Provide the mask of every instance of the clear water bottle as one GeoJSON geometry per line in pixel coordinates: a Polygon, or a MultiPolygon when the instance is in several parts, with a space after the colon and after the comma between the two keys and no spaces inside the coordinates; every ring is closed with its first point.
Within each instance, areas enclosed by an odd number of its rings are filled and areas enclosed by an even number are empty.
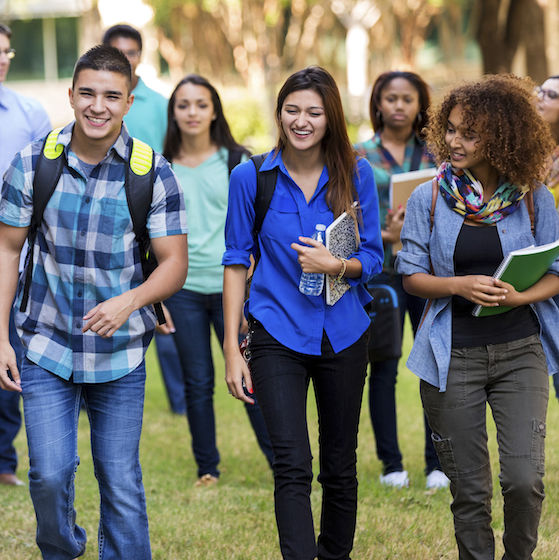
{"type": "MultiPolygon", "coordinates": [[[[316,273],[302,272],[299,285],[299,291],[308,296],[319,296],[322,292],[324,284],[324,273],[316,273]]],[[[326,226],[323,224],[316,224],[314,233],[312,238],[323,244],[324,240],[326,226]]]]}

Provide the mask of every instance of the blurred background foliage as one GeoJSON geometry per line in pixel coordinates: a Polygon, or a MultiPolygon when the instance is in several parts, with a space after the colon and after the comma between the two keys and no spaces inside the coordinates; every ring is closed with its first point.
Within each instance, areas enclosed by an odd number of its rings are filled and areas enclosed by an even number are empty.
{"type": "Polygon", "coordinates": [[[273,140],[274,132],[273,114],[276,92],[288,74],[312,64],[324,66],[335,76],[342,93],[351,133],[357,134],[369,124],[367,106],[371,85],[379,73],[391,69],[415,70],[430,84],[435,99],[443,88],[459,80],[473,78],[485,73],[514,72],[540,82],[559,68],[559,0],[118,0],[0,0],[0,17],[11,25],[14,31],[12,42],[18,53],[12,64],[9,80],[21,80],[20,92],[33,95],[38,87],[29,81],[45,80],[41,85],[42,98],[55,123],[63,123],[72,117],[65,105],[60,103],[60,84],[65,86],[77,56],[100,41],[104,29],[116,23],[125,22],[139,28],[144,36],[144,49],[139,72],[149,85],[167,95],[185,74],[195,72],[205,76],[219,88],[236,135],[254,149],[273,140]]]}
{"type": "MultiPolygon", "coordinates": [[[[248,86],[258,86],[277,81],[279,75],[286,74],[309,64],[319,64],[329,67],[334,74],[343,75],[351,60],[345,53],[357,29],[366,33],[368,68],[375,74],[389,67],[402,66],[419,69],[438,64],[447,65],[452,73],[460,74],[460,61],[478,57],[485,72],[507,72],[513,69],[515,57],[523,55],[525,72],[539,81],[547,74],[545,18],[557,19],[554,0],[145,0],[154,8],[154,23],[158,32],[161,53],[172,74],[180,74],[187,68],[213,75],[236,75],[248,86]]],[[[354,40],[347,55],[358,55],[359,48],[354,40]]]]}
{"type": "Polygon", "coordinates": [[[250,98],[228,104],[235,109],[227,113],[241,139],[261,138],[261,129],[270,130],[275,96],[278,88],[287,75],[310,64],[325,66],[334,76],[343,90],[349,123],[358,124],[367,118],[366,106],[371,84],[379,73],[392,68],[417,70],[430,83],[436,96],[439,89],[457,80],[476,76],[482,73],[515,72],[542,81],[548,74],[546,25],[557,20],[557,1],[549,0],[144,0],[154,8],[153,20],[163,65],[174,83],[185,73],[194,71],[224,84],[247,88],[250,98]]]}

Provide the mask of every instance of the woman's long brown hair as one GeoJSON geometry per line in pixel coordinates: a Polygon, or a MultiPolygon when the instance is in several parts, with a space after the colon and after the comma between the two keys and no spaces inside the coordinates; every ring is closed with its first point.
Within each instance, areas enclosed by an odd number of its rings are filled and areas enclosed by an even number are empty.
{"type": "Polygon", "coordinates": [[[325,135],[322,141],[322,148],[329,177],[326,196],[326,202],[336,218],[346,210],[356,221],[357,217],[356,209],[352,206],[357,197],[355,186],[353,180],[357,170],[356,163],[356,155],[348,136],[339,90],[333,78],[324,68],[314,66],[298,71],[290,76],[279,91],[276,109],[276,119],[279,131],[277,150],[285,150],[287,139],[281,125],[281,113],[286,97],[293,92],[303,90],[312,90],[319,94],[324,104],[327,127],[325,135]]]}
{"type": "Polygon", "coordinates": [[[163,155],[167,160],[172,162],[173,159],[178,156],[181,146],[181,133],[174,117],[175,104],[178,90],[184,85],[189,83],[195,85],[204,87],[209,91],[215,115],[210,127],[210,139],[219,148],[224,147],[230,150],[238,150],[250,156],[250,152],[243,146],[237,143],[230,130],[229,125],[225,117],[220,97],[215,87],[205,78],[196,74],[189,74],[179,81],[172,93],[168,103],[167,112],[167,130],[164,141],[163,155]]]}

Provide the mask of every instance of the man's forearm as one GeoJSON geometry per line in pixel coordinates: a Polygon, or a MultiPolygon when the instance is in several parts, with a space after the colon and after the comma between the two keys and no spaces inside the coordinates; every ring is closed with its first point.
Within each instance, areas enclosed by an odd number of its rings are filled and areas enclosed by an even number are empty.
{"type": "Polygon", "coordinates": [[[18,283],[20,253],[27,234],[27,228],[16,228],[0,223],[0,340],[5,341],[9,341],[9,318],[18,283]]]}
{"type": "Polygon", "coordinates": [[[181,289],[186,279],[188,267],[187,263],[187,259],[177,259],[171,258],[159,264],[152,274],[139,286],[130,291],[133,298],[133,305],[135,310],[154,303],[163,301],[181,289]]]}

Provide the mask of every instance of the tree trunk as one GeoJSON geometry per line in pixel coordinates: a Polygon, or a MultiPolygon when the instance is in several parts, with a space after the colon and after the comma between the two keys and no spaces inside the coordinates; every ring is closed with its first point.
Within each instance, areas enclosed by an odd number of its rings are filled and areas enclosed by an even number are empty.
{"type": "Polygon", "coordinates": [[[496,48],[499,44],[501,39],[499,31],[499,11],[501,0],[479,0],[477,8],[478,14],[477,40],[482,54],[483,68],[483,73],[498,73],[502,65],[502,48],[496,48]]]}
{"type": "Polygon", "coordinates": [[[500,21],[499,13],[502,7],[502,0],[479,0],[477,5],[478,15],[477,38],[482,55],[484,73],[494,73],[511,72],[515,55],[521,47],[525,47],[526,57],[526,72],[538,81],[543,80],[547,74],[546,44],[545,37],[544,14],[538,0],[510,0],[507,9],[504,22],[500,21]]]}
{"type": "Polygon", "coordinates": [[[526,73],[538,83],[542,83],[549,74],[547,57],[546,54],[547,48],[545,30],[545,21],[544,11],[539,2],[532,0],[530,3],[529,11],[526,15],[525,21],[526,23],[525,37],[526,59],[526,73]]]}

